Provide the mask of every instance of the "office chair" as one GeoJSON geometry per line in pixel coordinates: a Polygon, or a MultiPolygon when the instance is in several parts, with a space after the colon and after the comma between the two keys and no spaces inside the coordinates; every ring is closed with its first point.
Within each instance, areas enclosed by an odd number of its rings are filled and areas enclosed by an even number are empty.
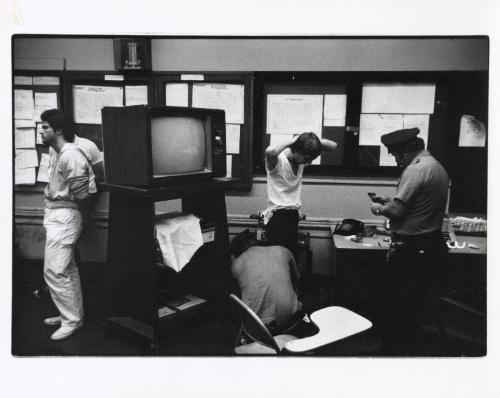
{"type": "Polygon", "coordinates": [[[312,336],[300,338],[290,334],[281,334],[274,337],[267,327],[257,315],[241,300],[235,294],[230,294],[230,298],[237,306],[241,324],[241,328],[253,341],[252,343],[236,346],[234,350],[235,354],[252,355],[287,354],[298,355],[310,353],[328,345],[359,333],[371,328],[372,323],[359,315],[342,307],[332,306],[316,311],[310,315],[311,322],[319,329],[318,333],[312,336]]]}

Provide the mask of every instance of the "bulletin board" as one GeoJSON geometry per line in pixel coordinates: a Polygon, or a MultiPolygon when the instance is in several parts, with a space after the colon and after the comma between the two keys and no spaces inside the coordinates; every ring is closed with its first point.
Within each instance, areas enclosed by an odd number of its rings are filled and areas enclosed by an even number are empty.
{"type": "Polygon", "coordinates": [[[141,103],[148,104],[154,104],[155,92],[154,79],[151,75],[131,74],[121,74],[114,71],[108,72],[67,72],[64,89],[64,107],[66,112],[72,116],[77,126],[77,134],[94,142],[101,152],[103,150],[102,123],[100,116],[100,109],[104,106],[115,106],[136,105],[141,103]]]}
{"type": "MultiPolygon", "coordinates": [[[[311,130],[321,138],[332,140],[338,144],[337,151],[324,153],[312,163],[312,167],[317,170],[319,166],[339,166],[344,164],[346,148],[349,144],[346,133],[347,86],[344,82],[325,81],[315,78],[311,79],[307,74],[288,74],[272,74],[259,76],[259,86],[258,90],[259,112],[256,117],[263,133],[260,138],[256,162],[259,171],[266,172],[263,163],[265,149],[271,144],[278,143],[283,140],[288,140],[295,135],[311,130]]],[[[306,172],[312,169],[308,167],[306,172]]]]}
{"type": "Polygon", "coordinates": [[[226,177],[234,179],[231,189],[235,191],[249,191],[252,185],[253,113],[253,83],[251,74],[207,72],[171,72],[157,74],[157,88],[158,95],[157,104],[161,106],[178,106],[223,109],[226,115],[226,157],[227,173],[226,177]]]}
{"type": "MultiPolygon", "coordinates": [[[[327,95],[346,95],[345,125],[328,126],[324,119],[321,128],[322,137],[332,139],[339,144],[334,159],[322,156],[319,163],[306,168],[304,174],[313,177],[382,178],[398,178],[401,172],[393,160],[389,162],[382,152],[386,149],[380,144],[380,135],[389,131],[375,131],[381,123],[387,129],[419,127],[425,137],[426,147],[445,168],[451,180],[449,212],[486,214],[487,208],[487,164],[488,72],[471,72],[449,71],[445,72],[259,72],[254,74],[255,101],[254,113],[254,170],[256,174],[265,175],[264,154],[272,136],[268,131],[271,122],[268,114],[269,102],[277,99],[272,95],[282,95],[279,99],[312,96],[323,96],[323,111],[326,112],[325,99],[327,95]],[[483,139],[468,142],[460,138],[463,132],[464,117],[482,129],[483,139]],[[374,128],[375,137],[365,134],[374,128]],[[366,90],[367,84],[376,91],[366,90]]],[[[298,124],[313,130],[317,124],[298,124]]]]}
{"type": "Polygon", "coordinates": [[[270,145],[304,132],[311,131],[319,136],[337,142],[337,149],[332,152],[325,152],[304,170],[304,174],[321,176],[331,174],[333,170],[339,170],[352,163],[353,151],[353,136],[349,129],[352,124],[352,99],[350,95],[350,82],[345,79],[336,79],[329,73],[301,72],[264,72],[255,74],[255,94],[256,102],[254,123],[263,134],[256,134],[256,139],[254,163],[255,171],[259,173],[265,173],[264,158],[266,148],[270,145]]]}
{"type": "Polygon", "coordinates": [[[45,186],[48,179],[46,166],[48,166],[48,147],[42,143],[39,131],[41,123],[39,116],[44,110],[56,108],[61,109],[63,105],[63,92],[64,82],[63,73],[58,71],[52,71],[15,70],[13,76],[14,113],[13,118],[13,164],[15,190],[23,191],[40,190],[45,186]]]}

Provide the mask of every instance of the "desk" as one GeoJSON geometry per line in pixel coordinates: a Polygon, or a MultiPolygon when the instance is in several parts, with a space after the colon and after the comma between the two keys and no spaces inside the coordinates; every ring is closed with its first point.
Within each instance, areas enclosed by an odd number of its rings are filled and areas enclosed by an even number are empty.
{"type": "MultiPolygon", "coordinates": [[[[376,237],[364,237],[361,242],[354,242],[348,237],[334,234],[335,227],[333,225],[331,229],[335,248],[339,250],[382,250],[386,251],[389,246],[389,242],[384,241],[385,236],[379,235],[376,237]]],[[[457,241],[460,245],[464,243],[467,245],[462,249],[453,248],[448,252],[451,254],[460,254],[485,255],[487,251],[487,240],[485,237],[471,236],[465,236],[457,235],[457,241]],[[476,245],[478,249],[470,248],[469,244],[476,245]]]]}
{"type": "MultiPolygon", "coordinates": [[[[389,243],[384,241],[385,236],[365,237],[360,243],[353,242],[349,237],[333,234],[335,225],[331,227],[334,247],[334,281],[333,304],[346,307],[369,318],[370,312],[375,309],[372,307],[373,299],[377,293],[374,281],[376,274],[385,263],[385,258],[389,243]]],[[[487,241],[485,237],[467,236],[457,235],[457,240],[460,244],[464,242],[476,245],[480,249],[473,249],[467,246],[462,249],[450,249],[447,263],[443,265],[440,275],[443,275],[443,284],[445,288],[445,294],[466,299],[480,309],[486,309],[486,263],[487,241]]]]}

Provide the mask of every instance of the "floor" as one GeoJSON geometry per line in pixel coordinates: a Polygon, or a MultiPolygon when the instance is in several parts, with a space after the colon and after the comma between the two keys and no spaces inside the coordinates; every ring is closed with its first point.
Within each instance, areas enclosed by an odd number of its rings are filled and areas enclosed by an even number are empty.
{"type": "MultiPolygon", "coordinates": [[[[153,352],[148,342],[127,333],[105,333],[102,306],[105,291],[101,285],[103,264],[84,264],[81,268],[81,273],[86,317],[84,327],[73,335],[63,341],[52,341],[49,336],[58,328],[44,325],[43,321],[46,317],[55,316],[57,312],[48,293],[37,298],[32,294],[40,282],[41,274],[41,262],[19,261],[15,265],[13,287],[12,354],[16,356],[206,356],[231,356],[234,342],[239,328],[239,323],[231,314],[218,311],[207,311],[194,319],[184,322],[169,332],[168,338],[153,352]]],[[[391,348],[381,344],[376,328],[347,340],[341,344],[317,354],[323,356],[390,357],[436,357],[481,356],[485,354],[484,349],[473,344],[443,339],[432,325],[423,325],[415,335],[406,339],[410,343],[391,348]]],[[[304,301],[314,307],[315,291],[312,287],[304,297],[304,301]]]]}

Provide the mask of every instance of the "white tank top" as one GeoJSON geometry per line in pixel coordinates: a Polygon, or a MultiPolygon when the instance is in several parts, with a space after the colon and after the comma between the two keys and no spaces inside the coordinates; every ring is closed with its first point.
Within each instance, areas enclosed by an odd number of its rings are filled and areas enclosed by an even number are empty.
{"type": "Polygon", "coordinates": [[[287,208],[298,209],[301,205],[301,192],[304,164],[298,166],[297,174],[294,174],[292,167],[287,157],[290,152],[289,147],[279,154],[277,164],[273,170],[269,170],[266,161],[267,182],[268,206],[264,213],[264,221],[266,225],[275,209],[287,208]]]}

